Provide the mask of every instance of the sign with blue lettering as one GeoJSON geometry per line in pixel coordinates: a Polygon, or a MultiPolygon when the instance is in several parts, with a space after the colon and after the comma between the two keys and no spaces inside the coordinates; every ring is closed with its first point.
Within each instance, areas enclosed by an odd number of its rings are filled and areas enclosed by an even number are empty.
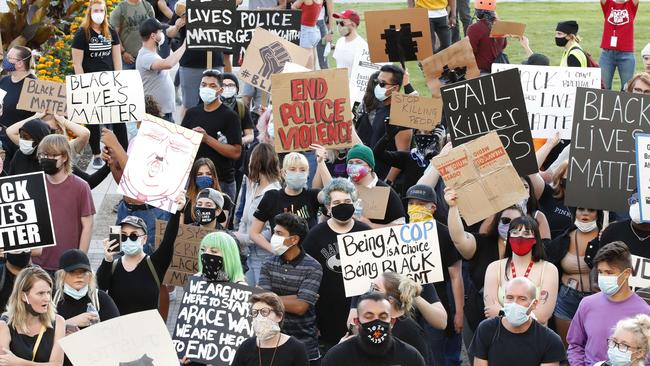
{"type": "Polygon", "coordinates": [[[361,295],[369,290],[373,280],[383,273],[389,271],[400,273],[422,284],[426,284],[443,281],[442,265],[437,228],[435,221],[422,222],[338,235],[338,246],[346,296],[349,297],[361,295]]]}

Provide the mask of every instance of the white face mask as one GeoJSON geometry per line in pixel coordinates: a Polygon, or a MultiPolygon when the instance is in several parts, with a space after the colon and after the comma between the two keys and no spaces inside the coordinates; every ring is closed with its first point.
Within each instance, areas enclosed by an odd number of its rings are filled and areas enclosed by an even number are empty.
{"type": "Polygon", "coordinates": [[[378,85],[376,85],[374,89],[374,94],[377,100],[384,102],[388,97],[386,94],[386,88],[383,88],[378,85]]]}
{"type": "Polygon", "coordinates": [[[273,250],[274,254],[279,256],[285,253],[285,252],[290,248],[285,245],[284,246],[284,242],[287,238],[280,236],[276,234],[273,234],[270,241],[271,246],[273,250]]]}
{"type": "Polygon", "coordinates": [[[225,87],[223,92],[222,93],[222,97],[226,99],[232,98],[232,97],[236,96],[237,92],[237,89],[234,87],[225,87]]]}
{"type": "Polygon", "coordinates": [[[641,223],[641,219],[639,203],[637,202],[630,206],[629,210],[629,214],[630,218],[634,223],[639,224],[641,223]]]}
{"type": "Polygon", "coordinates": [[[19,141],[19,147],[21,152],[25,155],[31,155],[34,151],[35,149],[33,145],[34,145],[34,141],[33,141],[21,139],[19,141]]]}
{"type": "Polygon", "coordinates": [[[162,31],[160,34],[160,39],[157,40],[157,43],[158,47],[161,47],[165,41],[165,35],[162,31]]]}
{"type": "Polygon", "coordinates": [[[588,222],[583,222],[577,219],[576,219],[574,223],[578,230],[584,233],[587,233],[595,230],[598,228],[597,223],[597,221],[595,220],[588,222]]]}
{"type": "Polygon", "coordinates": [[[101,25],[103,22],[105,17],[105,13],[103,12],[99,12],[101,13],[93,13],[91,14],[91,18],[94,23],[98,25],[101,25]]]}

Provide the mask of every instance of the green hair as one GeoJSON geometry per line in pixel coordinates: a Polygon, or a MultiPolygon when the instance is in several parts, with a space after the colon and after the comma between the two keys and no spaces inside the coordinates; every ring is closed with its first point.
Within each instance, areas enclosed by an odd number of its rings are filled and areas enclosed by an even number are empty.
{"type": "Polygon", "coordinates": [[[202,264],[200,258],[201,254],[208,248],[219,249],[222,253],[224,264],[224,270],[228,276],[231,282],[237,282],[246,281],[242,269],[238,246],[232,236],[225,232],[214,232],[205,236],[202,240],[200,245],[198,266],[201,273],[202,273],[202,264]]]}

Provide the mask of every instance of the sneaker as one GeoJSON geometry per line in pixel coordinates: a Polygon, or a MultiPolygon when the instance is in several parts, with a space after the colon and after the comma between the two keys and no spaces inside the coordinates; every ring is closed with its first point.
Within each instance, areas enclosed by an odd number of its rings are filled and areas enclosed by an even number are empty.
{"type": "Polygon", "coordinates": [[[99,169],[103,167],[104,163],[104,161],[98,156],[97,156],[93,158],[92,163],[92,167],[95,169],[99,169]]]}

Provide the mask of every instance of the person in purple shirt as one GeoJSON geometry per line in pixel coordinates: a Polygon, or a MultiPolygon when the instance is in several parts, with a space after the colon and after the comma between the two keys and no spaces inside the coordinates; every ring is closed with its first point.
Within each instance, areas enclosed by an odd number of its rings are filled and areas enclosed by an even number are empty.
{"type": "Polygon", "coordinates": [[[568,360],[572,366],[592,365],[601,360],[607,359],[608,346],[607,341],[611,331],[619,320],[642,314],[650,315],[650,306],[640,297],[631,290],[628,282],[633,272],[631,254],[626,244],[620,241],[615,241],[601,247],[593,260],[594,264],[598,271],[598,285],[602,292],[587,297],[582,300],[572,321],[567,335],[568,349],[568,360]]]}

